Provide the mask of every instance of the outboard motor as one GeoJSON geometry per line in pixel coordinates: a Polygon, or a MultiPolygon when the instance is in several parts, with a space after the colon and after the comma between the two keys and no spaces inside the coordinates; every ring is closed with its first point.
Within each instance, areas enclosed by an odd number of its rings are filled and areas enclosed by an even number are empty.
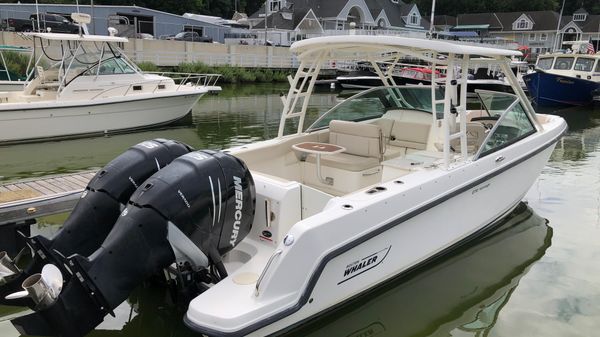
{"type": "Polygon", "coordinates": [[[186,266],[206,276],[201,282],[215,283],[227,275],[221,256],[231,250],[250,232],[255,210],[255,192],[253,179],[248,169],[240,159],[221,152],[200,151],[190,153],[178,158],[144,182],[134,193],[101,247],[87,258],[80,255],[74,255],[68,258],[68,268],[73,275],[50,305],[39,305],[35,313],[15,319],[13,323],[22,334],[33,335],[59,335],[65,337],[84,336],[101,322],[104,317],[127,298],[134,288],[150,277],[171,266],[186,266]]]}
{"type": "Polygon", "coordinates": [[[56,252],[66,256],[77,254],[88,256],[98,249],[110,231],[130,197],[140,184],[156,172],[170,163],[176,158],[190,152],[192,148],[185,144],[172,140],[156,139],[137,144],[110,162],[93,177],[85,189],[74,209],[59,232],[51,240],[41,236],[26,238],[28,246],[24,250],[30,249],[35,253],[31,262],[21,271],[6,253],[0,252],[0,304],[32,306],[32,302],[28,298],[7,300],[5,296],[21,289],[21,285],[24,280],[35,273],[39,273],[45,264],[53,264],[62,268],[62,261],[56,252]]]}

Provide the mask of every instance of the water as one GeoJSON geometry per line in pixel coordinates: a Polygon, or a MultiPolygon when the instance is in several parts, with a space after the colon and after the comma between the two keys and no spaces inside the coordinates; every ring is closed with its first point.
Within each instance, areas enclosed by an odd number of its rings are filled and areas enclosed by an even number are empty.
{"type": "MultiPolygon", "coordinates": [[[[600,195],[600,109],[586,108],[560,111],[569,123],[570,130],[557,146],[547,167],[526,196],[527,205],[522,204],[505,220],[501,227],[482,240],[463,248],[418,272],[386,285],[304,326],[289,332],[289,336],[543,336],[597,336],[600,329],[600,195]]],[[[206,96],[195,108],[191,119],[175,127],[116,136],[0,147],[0,179],[7,180],[100,167],[130,146],[144,140],[158,137],[178,139],[200,149],[220,149],[276,136],[282,104],[278,94],[286,90],[284,85],[228,87],[220,96],[206,96]]],[[[164,289],[150,284],[137,289],[126,302],[115,310],[117,317],[108,319],[89,336],[195,336],[182,323],[183,310],[172,303],[164,289]]],[[[19,336],[7,319],[23,309],[0,306],[0,336],[19,336]]],[[[319,95],[316,104],[310,107],[314,115],[340,100],[337,95],[325,92],[319,95]]],[[[41,231],[54,232],[56,225],[65,219],[63,215],[45,218],[41,231]]]]}

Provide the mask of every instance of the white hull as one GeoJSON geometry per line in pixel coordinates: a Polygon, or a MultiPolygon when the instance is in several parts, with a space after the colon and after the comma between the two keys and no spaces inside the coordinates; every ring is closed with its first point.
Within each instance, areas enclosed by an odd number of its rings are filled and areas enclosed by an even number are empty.
{"type": "Polygon", "coordinates": [[[187,114],[198,100],[207,91],[199,90],[194,92],[180,93],[173,95],[140,95],[134,98],[130,96],[116,99],[99,99],[92,101],[45,102],[21,104],[3,104],[0,108],[0,142],[16,142],[48,138],[73,136],[78,135],[109,132],[121,130],[134,129],[164,124],[180,119],[187,114]]]}
{"type": "MultiPolygon", "coordinates": [[[[440,168],[432,171],[417,172],[402,178],[402,184],[391,181],[378,185],[387,189],[371,195],[362,191],[331,200],[320,214],[308,218],[293,226],[288,233],[296,239],[290,247],[283,247],[280,255],[267,267],[256,297],[254,285],[244,286],[234,283],[235,274],[249,272],[256,267],[251,260],[236,272],[191,302],[185,319],[188,326],[206,334],[239,336],[248,334],[262,336],[282,330],[311,318],[408,271],[466,241],[482,234],[489,225],[511,210],[522,198],[538,176],[548,159],[556,142],[565,130],[565,124],[556,118],[546,131],[519,143],[473,162],[446,170],[440,168]],[[236,301],[235,307],[223,299],[228,298],[236,301]],[[342,205],[352,205],[352,210],[343,209],[342,205]],[[357,264],[362,266],[351,270],[357,264]]],[[[265,263],[265,256],[256,256],[256,264],[265,263]]],[[[263,178],[257,175],[254,180],[261,186],[263,178]]],[[[248,247],[240,245],[242,251],[248,247]]]]}

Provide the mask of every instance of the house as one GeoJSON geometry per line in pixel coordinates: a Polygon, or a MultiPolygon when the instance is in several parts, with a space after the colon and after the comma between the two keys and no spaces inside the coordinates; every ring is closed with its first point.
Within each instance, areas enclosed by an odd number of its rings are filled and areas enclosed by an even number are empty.
{"type": "Polygon", "coordinates": [[[416,4],[408,4],[398,0],[267,0],[259,10],[248,17],[250,28],[263,36],[266,32],[268,39],[277,44],[286,45],[298,40],[313,36],[347,34],[350,29],[355,29],[362,33],[379,34],[392,34],[424,37],[429,28],[428,20],[423,19],[416,4]]]}
{"type": "MultiPolygon", "coordinates": [[[[500,39],[504,41],[514,41],[521,45],[530,48],[530,59],[534,59],[539,54],[566,47],[564,41],[585,40],[591,40],[596,46],[596,51],[600,40],[600,15],[591,15],[584,9],[580,9],[571,15],[560,17],[559,13],[552,11],[499,12],[493,13],[481,13],[461,14],[457,16],[455,25],[448,30],[452,32],[475,32],[480,39],[500,39]]],[[[447,30],[447,24],[434,22],[437,30],[447,30]]]]}

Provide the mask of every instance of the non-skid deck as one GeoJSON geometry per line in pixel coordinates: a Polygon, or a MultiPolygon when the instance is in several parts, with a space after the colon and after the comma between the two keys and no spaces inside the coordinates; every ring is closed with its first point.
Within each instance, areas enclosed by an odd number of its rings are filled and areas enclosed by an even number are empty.
{"type": "Polygon", "coordinates": [[[94,175],[96,171],[87,171],[77,173],[49,176],[40,178],[17,181],[4,184],[0,184],[0,225],[18,222],[37,217],[69,211],[73,208],[82,191],[94,175]]]}

